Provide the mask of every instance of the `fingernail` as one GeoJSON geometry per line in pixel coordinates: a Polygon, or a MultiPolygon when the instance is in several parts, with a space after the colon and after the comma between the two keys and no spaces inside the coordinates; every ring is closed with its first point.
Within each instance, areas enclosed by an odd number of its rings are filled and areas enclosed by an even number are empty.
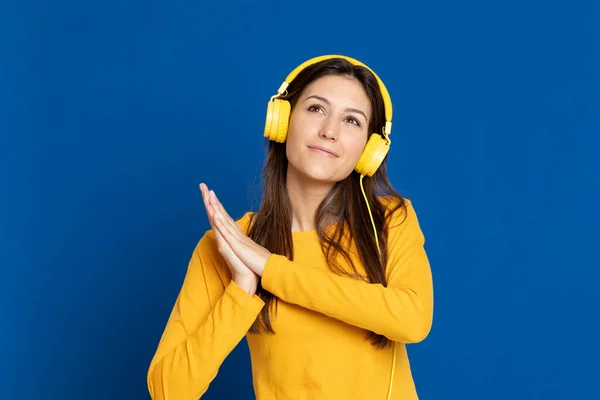
{"type": "Polygon", "coordinates": [[[214,191],[211,190],[210,193],[211,197],[216,200],[216,196],[214,192],[214,191]]]}

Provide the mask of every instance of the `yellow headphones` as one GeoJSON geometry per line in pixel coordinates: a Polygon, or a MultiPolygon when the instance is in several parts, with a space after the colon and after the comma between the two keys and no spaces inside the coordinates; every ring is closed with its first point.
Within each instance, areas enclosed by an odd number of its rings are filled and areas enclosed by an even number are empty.
{"type": "MultiPolygon", "coordinates": [[[[365,67],[373,74],[377,81],[383,98],[385,109],[385,125],[382,129],[381,134],[372,133],[355,167],[355,171],[360,174],[360,184],[363,196],[364,196],[373,227],[377,248],[381,254],[376,228],[362,182],[364,176],[372,176],[380,166],[388,151],[391,143],[389,138],[392,124],[392,106],[391,99],[386,87],[374,71],[366,65],[355,59],[340,55],[325,55],[309,59],[294,69],[285,79],[279,88],[276,95],[272,96],[268,104],[264,134],[265,138],[280,143],[284,143],[287,136],[291,105],[287,100],[277,98],[286,92],[289,85],[298,74],[307,67],[324,60],[338,58],[344,59],[355,65],[365,67]]],[[[391,374],[387,399],[391,399],[392,387],[396,361],[396,342],[393,342],[393,357],[391,374]]]]}
{"type": "Polygon", "coordinates": [[[392,103],[388,92],[385,86],[379,77],[367,66],[359,61],[349,57],[340,55],[324,55],[306,61],[294,69],[285,79],[278,90],[277,94],[272,96],[268,104],[266,121],[264,133],[264,137],[276,142],[281,143],[285,142],[287,135],[291,106],[287,100],[277,98],[285,93],[289,85],[298,74],[307,67],[324,60],[338,58],[345,59],[353,64],[367,68],[375,77],[377,81],[384,101],[386,122],[382,130],[381,134],[375,133],[371,134],[369,139],[354,169],[362,176],[372,176],[380,166],[388,151],[391,143],[389,136],[391,131],[392,121],[392,103]]]}

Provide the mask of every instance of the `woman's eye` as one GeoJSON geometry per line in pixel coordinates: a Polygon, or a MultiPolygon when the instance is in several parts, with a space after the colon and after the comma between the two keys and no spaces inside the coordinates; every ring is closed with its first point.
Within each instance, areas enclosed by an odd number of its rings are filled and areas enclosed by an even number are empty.
{"type": "Polygon", "coordinates": [[[347,119],[353,124],[357,126],[360,126],[360,123],[356,118],[350,117],[347,119]]]}
{"type": "Polygon", "coordinates": [[[323,110],[321,106],[317,105],[312,105],[307,109],[310,111],[324,112],[323,111],[323,110]]]}
{"type": "MultiPolygon", "coordinates": [[[[310,105],[307,109],[308,111],[315,112],[324,113],[324,111],[323,107],[317,104],[312,104],[314,105],[310,105]]],[[[347,117],[346,121],[347,119],[350,123],[359,127],[361,126],[359,120],[353,117],[347,117]]]]}

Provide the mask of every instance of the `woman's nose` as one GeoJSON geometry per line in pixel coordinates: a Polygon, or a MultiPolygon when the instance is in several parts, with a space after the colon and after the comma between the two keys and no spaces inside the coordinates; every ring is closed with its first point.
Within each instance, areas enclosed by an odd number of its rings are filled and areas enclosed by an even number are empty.
{"type": "Polygon", "coordinates": [[[319,136],[323,139],[332,141],[336,141],[339,135],[338,128],[335,123],[329,119],[328,120],[324,122],[319,133],[319,136]]]}

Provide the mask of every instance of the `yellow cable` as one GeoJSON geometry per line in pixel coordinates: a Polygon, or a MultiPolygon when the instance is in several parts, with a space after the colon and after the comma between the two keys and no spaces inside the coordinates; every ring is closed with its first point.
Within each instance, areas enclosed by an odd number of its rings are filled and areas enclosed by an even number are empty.
{"type": "MultiPolygon", "coordinates": [[[[379,244],[378,237],[374,221],[369,204],[367,197],[364,190],[363,183],[363,177],[365,176],[361,173],[360,180],[360,184],[362,193],[365,200],[370,217],[371,220],[378,251],[381,258],[381,252],[379,244]]],[[[390,400],[391,398],[392,388],[395,369],[396,361],[396,342],[393,342],[393,356],[392,367],[387,399],[390,400]]]]}

